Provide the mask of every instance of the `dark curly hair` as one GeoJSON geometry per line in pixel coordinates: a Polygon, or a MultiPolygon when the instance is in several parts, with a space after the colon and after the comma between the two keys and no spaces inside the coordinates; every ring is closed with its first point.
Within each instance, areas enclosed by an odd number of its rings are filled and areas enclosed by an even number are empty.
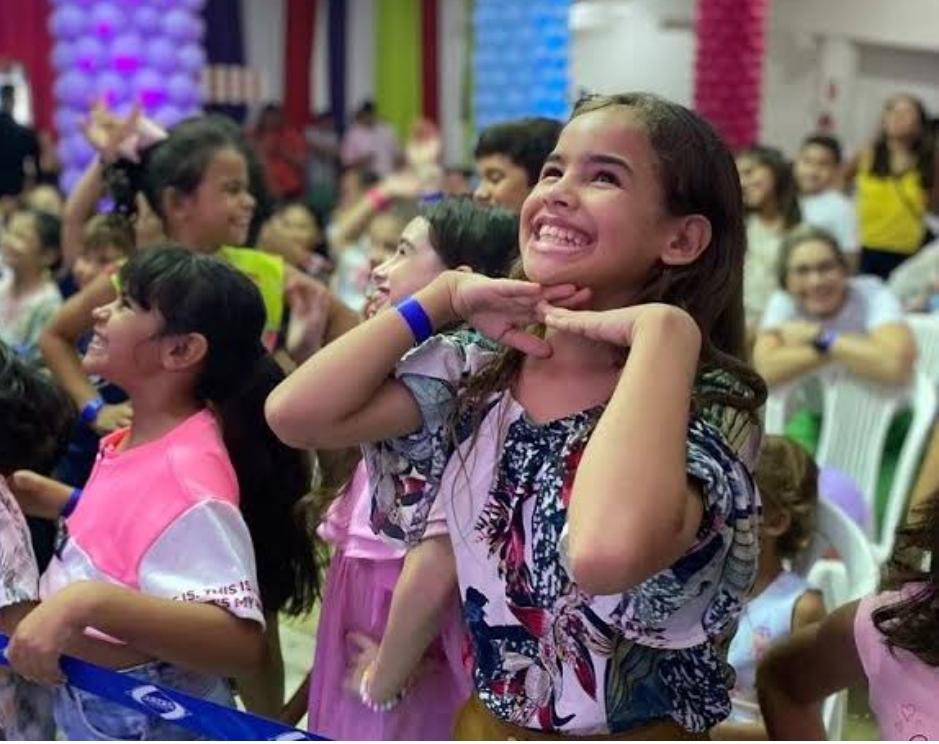
{"type": "Polygon", "coordinates": [[[7,346],[0,342],[0,438],[0,475],[6,476],[19,469],[27,469],[42,473],[49,473],[64,453],[68,443],[75,417],[75,409],[71,401],[49,376],[25,363],[7,346]]]}
{"type": "Polygon", "coordinates": [[[783,512],[789,515],[790,521],[787,530],[777,538],[777,551],[782,558],[794,558],[809,545],[814,530],[818,498],[818,469],[813,459],[803,447],[782,436],[767,435],[762,442],[759,461],[755,473],[755,479],[763,504],[764,511],[783,512]]]}
{"type": "Polygon", "coordinates": [[[879,632],[884,635],[891,650],[899,648],[908,651],[929,666],[939,667],[939,494],[934,494],[931,499],[913,512],[911,522],[898,531],[897,545],[886,572],[883,589],[890,590],[906,589],[901,598],[894,603],[880,607],[873,612],[872,619],[879,632]]]}

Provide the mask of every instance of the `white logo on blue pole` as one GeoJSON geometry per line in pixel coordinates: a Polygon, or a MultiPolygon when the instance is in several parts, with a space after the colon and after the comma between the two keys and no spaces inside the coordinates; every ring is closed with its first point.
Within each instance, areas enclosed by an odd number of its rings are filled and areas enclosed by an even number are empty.
{"type": "Polygon", "coordinates": [[[164,720],[175,721],[186,717],[189,713],[183,706],[176,702],[156,687],[151,685],[143,685],[133,689],[130,694],[134,700],[145,707],[164,720]]]}

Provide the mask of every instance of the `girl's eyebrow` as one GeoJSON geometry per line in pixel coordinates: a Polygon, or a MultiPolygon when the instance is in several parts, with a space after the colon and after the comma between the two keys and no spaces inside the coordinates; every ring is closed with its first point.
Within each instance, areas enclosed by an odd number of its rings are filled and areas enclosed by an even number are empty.
{"type": "MultiPolygon", "coordinates": [[[[605,153],[591,153],[585,159],[588,164],[595,164],[612,165],[621,168],[631,175],[633,173],[633,169],[625,159],[619,156],[605,153]]],[[[556,152],[550,154],[546,159],[546,163],[564,163],[564,157],[556,152]]]]}

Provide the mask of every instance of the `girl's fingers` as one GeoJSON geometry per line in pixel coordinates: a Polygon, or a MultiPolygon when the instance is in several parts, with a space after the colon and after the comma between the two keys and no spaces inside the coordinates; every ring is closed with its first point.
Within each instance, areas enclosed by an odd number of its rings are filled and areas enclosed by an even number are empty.
{"type": "Polygon", "coordinates": [[[582,307],[591,300],[592,294],[590,288],[582,288],[577,290],[571,295],[565,298],[558,298],[551,301],[551,304],[559,308],[577,309],[582,307]]]}
{"type": "Polygon", "coordinates": [[[368,651],[378,646],[373,639],[366,635],[358,632],[353,632],[347,633],[347,640],[352,643],[360,654],[368,651]]]}
{"type": "Polygon", "coordinates": [[[549,302],[555,302],[572,297],[580,291],[579,288],[572,284],[561,284],[542,288],[542,297],[549,302]]]}
{"type": "Polygon", "coordinates": [[[508,328],[497,340],[498,342],[516,349],[527,355],[540,358],[546,358],[550,356],[552,351],[551,347],[546,341],[523,330],[515,328],[508,328]]]}

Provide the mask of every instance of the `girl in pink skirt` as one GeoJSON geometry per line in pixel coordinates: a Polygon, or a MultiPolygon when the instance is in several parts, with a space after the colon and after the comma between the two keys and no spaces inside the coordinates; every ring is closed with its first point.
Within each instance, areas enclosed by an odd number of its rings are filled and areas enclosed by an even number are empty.
{"type": "MultiPolygon", "coordinates": [[[[333,739],[380,740],[435,740],[451,738],[456,713],[469,697],[472,683],[464,660],[464,635],[452,556],[442,507],[434,507],[423,541],[409,551],[392,546],[375,535],[370,524],[371,489],[364,462],[359,462],[351,479],[331,505],[319,533],[334,546],[334,555],[328,572],[316,640],[315,660],[309,683],[308,730],[333,739]],[[406,639],[390,648],[378,645],[386,632],[393,605],[404,607],[409,632],[394,635],[406,639]],[[453,579],[447,582],[422,580],[446,571],[453,579]],[[445,595],[430,588],[443,585],[449,588],[445,595]]],[[[515,214],[454,199],[438,203],[406,226],[395,253],[372,272],[373,292],[365,313],[370,317],[417,291],[446,269],[463,268],[494,276],[505,275],[517,254],[517,219],[515,214]]]]}

